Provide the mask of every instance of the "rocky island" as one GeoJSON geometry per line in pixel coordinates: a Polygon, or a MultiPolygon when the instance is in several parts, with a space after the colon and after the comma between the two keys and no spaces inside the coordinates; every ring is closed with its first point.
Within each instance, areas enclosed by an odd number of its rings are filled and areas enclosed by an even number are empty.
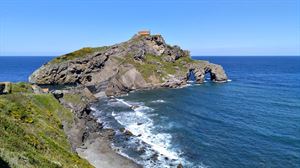
{"type": "Polygon", "coordinates": [[[183,50],[177,46],[169,46],[161,35],[137,34],[127,41],[116,45],[94,48],[83,48],[74,52],[58,57],[44,65],[30,76],[29,81],[36,84],[46,84],[50,85],[57,84],[78,84],[86,86],[93,94],[100,95],[115,96],[135,90],[164,87],[174,88],[184,86],[187,82],[189,73],[192,72],[195,76],[196,83],[204,83],[205,73],[209,73],[213,82],[227,82],[227,77],[222,66],[204,61],[200,61],[192,60],[188,50],[183,50]]]}
{"type": "MultiPolygon", "coordinates": [[[[170,88],[176,88],[185,86],[191,74],[195,76],[195,83],[203,83],[205,79],[205,74],[209,73],[211,81],[219,83],[227,82],[227,76],[221,65],[214,64],[207,61],[199,61],[191,59],[189,52],[177,46],[168,45],[161,35],[154,35],[139,33],[127,41],[115,45],[93,48],[84,48],[55,58],[34,72],[29,78],[30,83],[0,83],[0,110],[1,118],[0,123],[1,127],[0,132],[0,165],[7,167],[95,167],[99,168],[110,167],[141,167],[141,166],[120,155],[109,146],[115,135],[115,130],[103,128],[103,123],[99,122],[92,114],[90,106],[94,101],[101,101],[99,98],[117,96],[135,90],[152,89],[165,87],[170,88]]],[[[127,130],[123,130],[125,136],[135,136],[127,130]]],[[[182,167],[181,163],[176,167],[182,167]]]]}

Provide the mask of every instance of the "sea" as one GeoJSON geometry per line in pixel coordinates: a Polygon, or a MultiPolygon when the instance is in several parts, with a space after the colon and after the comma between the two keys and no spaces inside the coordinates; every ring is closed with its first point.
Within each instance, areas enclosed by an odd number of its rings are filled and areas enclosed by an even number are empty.
{"type": "MultiPolygon", "coordinates": [[[[178,163],[188,168],[284,168],[300,168],[300,57],[278,56],[261,57],[257,56],[230,56],[208,57],[199,56],[192,59],[206,60],[223,66],[229,78],[228,82],[219,84],[210,82],[209,76],[207,76],[204,84],[195,84],[192,80],[187,87],[175,89],[158,89],[132,92],[126,95],[110,99],[103,99],[93,105],[94,114],[106,128],[113,128],[117,130],[116,137],[112,143],[113,148],[121,154],[149,168],[156,167],[177,167],[178,163]],[[129,131],[135,136],[126,136],[121,132],[125,129],[129,131]]],[[[0,81],[28,81],[28,76],[36,69],[54,57],[0,57],[0,81]]]]}

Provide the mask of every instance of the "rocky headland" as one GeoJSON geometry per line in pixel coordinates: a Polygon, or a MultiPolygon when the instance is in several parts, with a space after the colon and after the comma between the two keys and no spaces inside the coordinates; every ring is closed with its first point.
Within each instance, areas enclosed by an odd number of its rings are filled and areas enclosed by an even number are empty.
{"type": "Polygon", "coordinates": [[[86,86],[90,91],[98,97],[102,95],[110,96],[114,96],[126,93],[133,90],[148,89],[162,87],[176,88],[186,85],[190,74],[195,74],[196,83],[203,83],[205,78],[205,74],[209,73],[213,82],[227,82],[227,76],[221,65],[214,64],[207,61],[200,61],[192,60],[188,50],[183,50],[178,46],[172,46],[167,44],[161,35],[135,35],[129,40],[115,45],[95,48],[83,48],[74,52],[58,57],[47,63],[37,70],[30,76],[29,81],[36,84],[50,85],[57,84],[78,84],[86,86]]]}
{"type": "MultiPolygon", "coordinates": [[[[0,84],[0,101],[1,127],[0,131],[2,136],[0,139],[2,146],[0,146],[0,162],[10,167],[22,167],[27,164],[31,167],[40,166],[53,167],[95,167],[99,168],[112,167],[141,167],[141,166],[120,155],[110,147],[111,142],[115,135],[115,130],[103,128],[102,123],[93,116],[90,106],[97,101],[102,101],[98,98],[118,96],[134,90],[152,89],[164,87],[169,88],[184,87],[192,74],[196,83],[204,83],[206,73],[210,74],[210,78],[213,82],[220,83],[227,81],[227,76],[221,65],[214,64],[207,61],[200,61],[191,59],[189,52],[177,46],[168,45],[161,35],[145,35],[135,35],[129,40],[115,45],[93,48],[84,48],[55,58],[38,69],[29,77],[30,83],[23,83],[13,84],[8,82],[0,84]],[[20,153],[17,148],[11,147],[19,143],[19,148],[25,150],[20,153]]],[[[123,132],[125,136],[136,136],[124,128],[123,132]]],[[[179,163],[178,167],[184,167],[179,163]]]]}

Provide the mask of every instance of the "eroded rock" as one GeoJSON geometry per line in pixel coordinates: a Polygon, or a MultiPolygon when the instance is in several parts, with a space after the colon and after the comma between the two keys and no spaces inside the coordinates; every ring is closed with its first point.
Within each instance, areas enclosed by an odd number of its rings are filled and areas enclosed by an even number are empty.
{"type": "Polygon", "coordinates": [[[191,71],[194,73],[197,83],[204,83],[205,73],[210,73],[212,82],[227,82],[227,76],[222,66],[204,61],[197,61],[190,59],[189,51],[183,50],[178,46],[171,46],[167,44],[161,35],[152,35],[140,36],[136,35],[128,41],[110,46],[95,48],[85,48],[56,58],[43,66],[37,70],[30,76],[29,81],[36,84],[78,84],[86,86],[92,93],[98,97],[102,97],[104,93],[108,96],[113,96],[123,94],[135,90],[162,87],[166,87],[175,88],[180,87],[186,84],[188,79],[186,74],[191,71]]]}

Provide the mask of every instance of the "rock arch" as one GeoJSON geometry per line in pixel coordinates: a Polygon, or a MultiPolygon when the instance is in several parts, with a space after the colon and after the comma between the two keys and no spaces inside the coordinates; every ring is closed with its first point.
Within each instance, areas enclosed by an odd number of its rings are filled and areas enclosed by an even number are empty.
{"type": "Polygon", "coordinates": [[[193,73],[195,77],[195,82],[198,83],[203,83],[205,79],[205,74],[209,74],[210,76],[211,81],[219,83],[227,82],[228,77],[227,76],[222,66],[215,64],[209,63],[204,66],[195,66],[195,65],[190,67],[188,72],[187,75],[186,79],[189,80],[191,74],[189,73],[193,73]]]}

